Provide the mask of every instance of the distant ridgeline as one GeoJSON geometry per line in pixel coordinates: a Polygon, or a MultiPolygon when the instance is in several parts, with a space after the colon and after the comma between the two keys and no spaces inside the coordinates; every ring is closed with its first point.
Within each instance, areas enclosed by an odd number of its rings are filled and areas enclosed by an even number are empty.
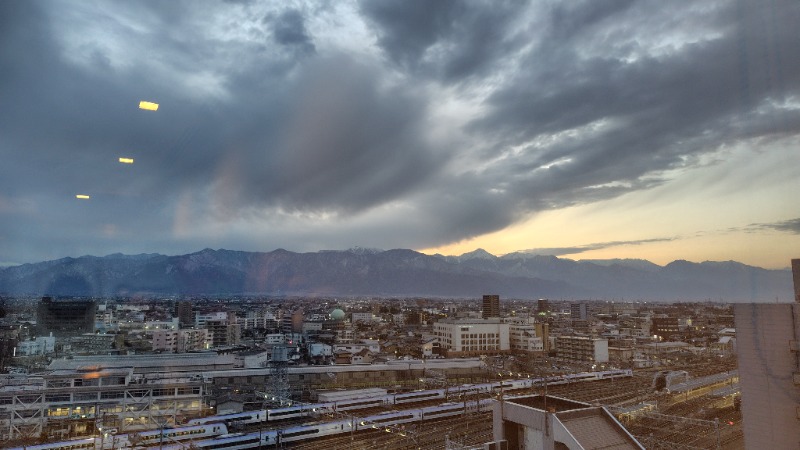
{"type": "Polygon", "coordinates": [[[0,295],[103,296],[149,294],[226,294],[420,296],[475,298],[485,292],[494,292],[506,298],[565,298],[680,301],[685,300],[787,302],[793,299],[791,270],[768,270],[735,262],[702,262],[675,261],[663,267],[641,260],[579,261],[518,253],[497,257],[481,250],[458,256],[429,255],[402,249],[384,251],[359,249],[305,253],[295,253],[280,249],[266,253],[206,249],[196,253],[168,257],[159,254],[92,256],[63,259],[0,269],[0,295]]]}

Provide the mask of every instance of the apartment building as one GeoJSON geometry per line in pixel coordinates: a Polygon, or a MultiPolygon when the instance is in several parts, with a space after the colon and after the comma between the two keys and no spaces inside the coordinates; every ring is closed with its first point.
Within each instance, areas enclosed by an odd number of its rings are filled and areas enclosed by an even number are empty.
{"type": "Polygon", "coordinates": [[[584,336],[558,336],[555,340],[556,344],[556,348],[559,357],[577,362],[598,363],[607,363],[609,359],[608,340],[606,339],[584,336]]]}
{"type": "Polygon", "coordinates": [[[511,350],[522,351],[533,353],[543,353],[549,350],[549,323],[530,323],[526,320],[522,321],[513,321],[509,322],[509,333],[511,350]]]}
{"type": "Polygon", "coordinates": [[[209,330],[205,329],[182,329],[180,330],[160,330],[153,332],[152,342],[153,350],[170,353],[182,353],[209,349],[211,341],[209,330]]]}

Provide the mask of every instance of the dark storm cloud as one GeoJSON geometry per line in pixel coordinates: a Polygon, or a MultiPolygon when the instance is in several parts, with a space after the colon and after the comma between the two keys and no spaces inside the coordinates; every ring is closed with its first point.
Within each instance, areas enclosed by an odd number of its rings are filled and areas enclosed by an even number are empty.
{"type": "MultiPolygon", "coordinates": [[[[146,241],[164,241],[182,208],[192,208],[192,219],[207,221],[215,213],[229,220],[256,208],[279,208],[283,210],[354,214],[398,197],[431,176],[445,161],[447,151],[433,151],[425,141],[426,102],[413,88],[392,87],[383,82],[381,69],[343,54],[326,56],[304,63],[259,51],[259,42],[227,43],[190,31],[197,26],[189,17],[166,26],[159,6],[129,12],[148,18],[155,31],[145,36],[132,29],[123,31],[156,47],[178,73],[174,79],[152,76],[146,57],[135,62],[137,70],[115,67],[100,46],[83,62],[68,61],[61,45],[53,35],[53,18],[34,2],[3,3],[4,38],[0,44],[3,81],[0,96],[9,107],[0,109],[0,158],[14,163],[3,165],[0,187],[9,204],[32,202],[30,217],[37,222],[7,221],[0,231],[0,247],[10,251],[13,242],[39,242],[52,250],[100,240],[100,246],[126,245],[135,238],[146,241]],[[185,83],[200,71],[207,71],[225,94],[209,95],[187,89],[185,83]],[[161,106],[157,112],[144,112],[135,107],[141,99],[157,101],[161,106]],[[123,166],[116,161],[119,156],[134,157],[135,165],[123,166]],[[83,203],[74,200],[77,193],[90,194],[92,199],[83,203]],[[66,244],[45,243],[45,235],[66,244]]],[[[276,17],[273,37],[283,44],[313,50],[300,16],[290,11],[276,17]]],[[[11,213],[7,206],[0,214],[11,213]]]]}
{"type": "MultiPolygon", "coordinates": [[[[288,210],[358,211],[396,197],[419,184],[440,167],[447,153],[430,149],[421,137],[424,132],[420,119],[425,115],[425,103],[410,90],[379,87],[380,74],[374,69],[355,62],[343,56],[318,59],[308,64],[287,94],[292,100],[280,122],[281,130],[273,135],[261,135],[253,130],[239,134],[252,140],[231,147],[226,155],[231,158],[229,167],[240,195],[248,202],[261,202],[278,205],[288,210]]],[[[259,128],[263,123],[257,122],[250,125],[259,128]]]]}
{"type": "Polygon", "coordinates": [[[491,79],[502,78],[486,101],[487,110],[464,129],[477,141],[483,142],[482,159],[493,162],[479,172],[468,172],[443,184],[446,194],[418,205],[436,215],[433,233],[448,231],[451,242],[499,229],[533,212],[593,202],[656,186],[665,181],[664,170],[695,166],[703,155],[743,139],[788,136],[800,128],[800,111],[776,106],[798,90],[800,77],[796,55],[795,23],[798,18],[797,3],[780,2],[767,11],[750,2],[697,4],[685,3],[679,8],[617,0],[561,4],[540,12],[524,3],[442,2],[361,2],[361,9],[375,30],[380,47],[391,60],[415,76],[430,76],[441,81],[484,84],[491,79]],[[471,213],[467,205],[491,205],[492,214],[471,213]],[[677,42],[645,42],[660,34],[677,42]],[[517,67],[515,71],[502,70],[503,64],[517,67]],[[438,199],[456,197],[451,204],[438,199]],[[524,29],[525,39],[517,37],[524,29]]]}
{"type": "Polygon", "coordinates": [[[581,246],[569,247],[547,248],[538,248],[519,251],[522,253],[533,255],[548,255],[557,256],[578,254],[590,251],[599,250],[621,246],[640,245],[662,242],[667,242],[675,240],[675,238],[654,238],[650,239],[625,241],[614,241],[589,244],[581,246]]]}
{"type": "MultiPolygon", "coordinates": [[[[494,167],[495,176],[516,179],[509,194],[539,200],[549,195],[552,208],[615,196],[627,191],[651,187],[661,182],[659,171],[695,165],[698,156],[743,139],[794,134],[800,125],[800,111],[773,107],[800,89],[800,66],[792,55],[798,50],[795,29],[798,12],[797,3],[784,3],[785,14],[748,10],[742,22],[707,30],[716,36],[653,56],[645,54],[629,60],[613,56],[614,51],[591,53],[592,40],[609,38],[629,29],[631,23],[670,19],[673,9],[627,8],[628,2],[609,2],[609,10],[593,2],[591,8],[555,9],[546,39],[526,56],[512,81],[494,92],[489,100],[491,112],[472,123],[477,136],[495,135],[495,144],[487,149],[487,156],[496,157],[523,146],[522,151],[494,167]],[[540,146],[534,145],[537,139],[548,138],[568,130],[574,135],[540,146]],[[749,30],[770,14],[771,26],[761,34],[749,30]]],[[[712,24],[732,15],[732,5],[725,4],[709,12],[712,24]]],[[[632,44],[621,38],[617,44],[622,47],[632,44]]],[[[540,201],[532,201],[529,208],[536,209],[540,201]]],[[[616,42],[605,42],[611,51],[616,42]]]]}
{"type": "MultiPolygon", "coordinates": [[[[656,186],[669,179],[668,170],[713,163],[712,152],[747,141],[765,146],[800,130],[800,110],[790,105],[800,94],[800,42],[796,39],[800,5],[796,2],[687,2],[677,5],[654,2],[592,1],[546,5],[523,2],[397,1],[358,3],[360,17],[336,16],[343,6],[287,8],[258,2],[130,2],[78,8],[62,2],[0,1],[0,134],[0,240],[0,254],[32,255],[24,243],[54,252],[110,253],[140,245],[135,251],[161,251],[215,247],[318,249],[356,246],[421,248],[454,242],[501,229],[544,210],[589,203],[656,186]],[[147,113],[135,108],[140,99],[160,102],[159,112],[147,113]],[[118,156],[134,157],[137,163],[122,168],[118,156]],[[75,202],[75,193],[92,194],[91,202],[75,202]]],[[[605,243],[552,251],[589,250],[626,243],[605,243]]],[[[792,221],[775,230],[792,231],[792,221]]]]}
{"type": "Polygon", "coordinates": [[[375,26],[379,45],[395,63],[414,72],[422,72],[453,81],[489,70],[489,66],[525,42],[519,33],[510,32],[512,24],[519,19],[518,13],[526,8],[525,2],[506,1],[466,2],[451,0],[431,2],[423,0],[401,1],[360,1],[361,12],[375,26]]]}
{"type": "Polygon", "coordinates": [[[313,42],[307,31],[305,24],[305,19],[299,10],[289,9],[276,16],[269,15],[265,20],[272,26],[272,34],[275,41],[280,44],[294,49],[301,54],[306,54],[315,53],[315,47],[313,42]]]}

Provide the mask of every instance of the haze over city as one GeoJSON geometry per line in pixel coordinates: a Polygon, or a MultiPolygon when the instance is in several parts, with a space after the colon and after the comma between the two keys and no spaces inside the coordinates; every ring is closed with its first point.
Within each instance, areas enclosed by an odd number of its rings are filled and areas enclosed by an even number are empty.
{"type": "Polygon", "coordinates": [[[209,247],[262,252],[280,248],[301,252],[354,247],[409,248],[429,253],[460,254],[480,247],[496,255],[524,250],[573,258],[643,258],[662,265],[673,260],[733,260],[768,268],[785,268],[800,246],[800,212],[795,192],[800,191],[800,115],[799,4],[713,1],[670,3],[617,1],[555,2],[206,2],[0,1],[0,256],[2,266],[89,254],[142,253],[183,254],[209,247]],[[138,108],[142,100],[160,104],[156,112],[138,108]]]}

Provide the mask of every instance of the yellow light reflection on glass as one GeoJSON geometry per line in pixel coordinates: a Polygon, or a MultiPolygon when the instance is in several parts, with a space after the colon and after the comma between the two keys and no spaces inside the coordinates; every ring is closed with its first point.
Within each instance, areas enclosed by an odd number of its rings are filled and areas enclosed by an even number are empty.
{"type": "Polygon", "coordinates": [[[90,199],[90,197],[89,195],[81,194],[77,194],[76,197],[78,199],[90,199]]]}
{"type": "Polygon", "coordinates": [[[133,158],[128,158],[120,157],[119,160],[120,163],[131,164],[135,163],[133,158]]]}
{"type": "Polygon", "coordinates": [[[156,111],[158,109],[159,105],[159,104],[151,102],[145,101],[140,101],[139,106],[140,109],[156,111]]]}

